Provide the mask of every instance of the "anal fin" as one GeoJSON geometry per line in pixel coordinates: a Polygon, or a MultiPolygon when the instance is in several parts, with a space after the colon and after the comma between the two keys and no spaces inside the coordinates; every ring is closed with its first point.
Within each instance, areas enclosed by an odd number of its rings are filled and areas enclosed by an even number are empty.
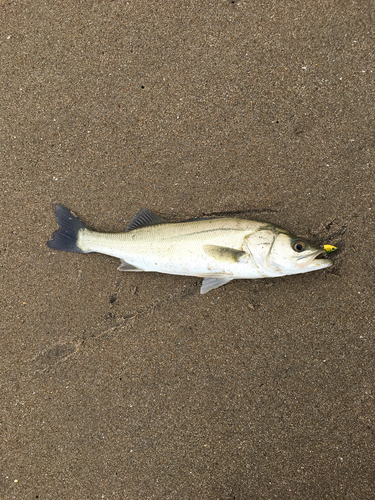
{"type": "Polygon", "coordinates": [[[118,268],[119,271],[137,271],[135,272],[143,271],[143,269],[138,268],[126,262],[125,260],[121,259],[120,258],[121,264],[118,268]]]}
{"type": "Polygon", "coordinates": [[[202,294],[204,294],[225,284],[233,280],[234,278],[227,276],[224,276],[220,277],[207,277],[203,280],[200,292],[202,294]]]}

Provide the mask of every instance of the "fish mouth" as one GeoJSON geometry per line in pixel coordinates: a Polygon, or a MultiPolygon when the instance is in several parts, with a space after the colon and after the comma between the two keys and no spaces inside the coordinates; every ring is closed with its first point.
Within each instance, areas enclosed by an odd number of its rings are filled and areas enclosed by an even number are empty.
{"type": "Polygon", "coordinates": [[[319,268],[324,268],[332,266],[333,262],[331,259],[327,258],[326,259],[327,253],[324,249],[318,249],[298,258],[296,263],[298,267],[302,268],[306,268],[308,266],[313,266],[314,269],[319,268]]]}

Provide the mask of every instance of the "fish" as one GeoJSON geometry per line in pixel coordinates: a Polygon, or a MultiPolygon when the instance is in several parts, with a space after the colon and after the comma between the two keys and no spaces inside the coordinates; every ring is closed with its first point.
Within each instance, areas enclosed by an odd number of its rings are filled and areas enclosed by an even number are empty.
{"type": "Polygon", "coordinates": [[[236,279],[249,279],[270,278],[305,273],[330,267],[333,263],[331,259],[326,258],[327,252],[331,252],[334,247],[326,245],[327,249],[313,244],[272,223],[233,217],[220,218],[216,217],[169,223],[145,208],[136,214],[131,220],[125,232],[119,233],[96,232],[85,224],[65,206],[58,204],[55,208],[55,215],[59,228],[47,243],[49,248],[62,251],[84,253],[96,252],[119,258],[121,263],[117,270],[129,272],[152,272],[199,277],[203,279],[200,293],[204,294],[236,279]]]}

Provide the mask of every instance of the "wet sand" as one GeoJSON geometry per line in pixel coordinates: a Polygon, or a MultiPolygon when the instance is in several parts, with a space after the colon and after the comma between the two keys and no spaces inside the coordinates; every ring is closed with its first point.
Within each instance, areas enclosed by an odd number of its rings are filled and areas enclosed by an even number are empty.
{"type": "Polygon", "coordinates": [[[1,203],[0,234],[1,340],[0,499],[168,499],[175,500],[324,499],[370,499],[374,497],[374,245],[374,2],[272,2],[222,1],[1,2],[1,203]],[[199,278],[117,272],[118,260],[97,254],[85,255],[52,252],[45,244],[55,229],[54,204],[65,204],[96,230],[122,231],[134,214],[144,206],[171,221],[227,213],[274,222],[316,243],[338,245],[333,269],[271,280],[234,281],[201,297],[199,278]]]}

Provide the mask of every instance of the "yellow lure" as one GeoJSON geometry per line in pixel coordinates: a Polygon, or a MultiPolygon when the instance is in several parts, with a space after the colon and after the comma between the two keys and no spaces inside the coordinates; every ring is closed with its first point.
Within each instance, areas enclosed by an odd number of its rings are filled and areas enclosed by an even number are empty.
{"type": "Polygon", "coordinates": [[[323,247],[324,249],[327,253],[328,254],[335,251],[336,249],[337,251],[337,247],[336,247],[332,245],[324,245],[323,247]]]}

